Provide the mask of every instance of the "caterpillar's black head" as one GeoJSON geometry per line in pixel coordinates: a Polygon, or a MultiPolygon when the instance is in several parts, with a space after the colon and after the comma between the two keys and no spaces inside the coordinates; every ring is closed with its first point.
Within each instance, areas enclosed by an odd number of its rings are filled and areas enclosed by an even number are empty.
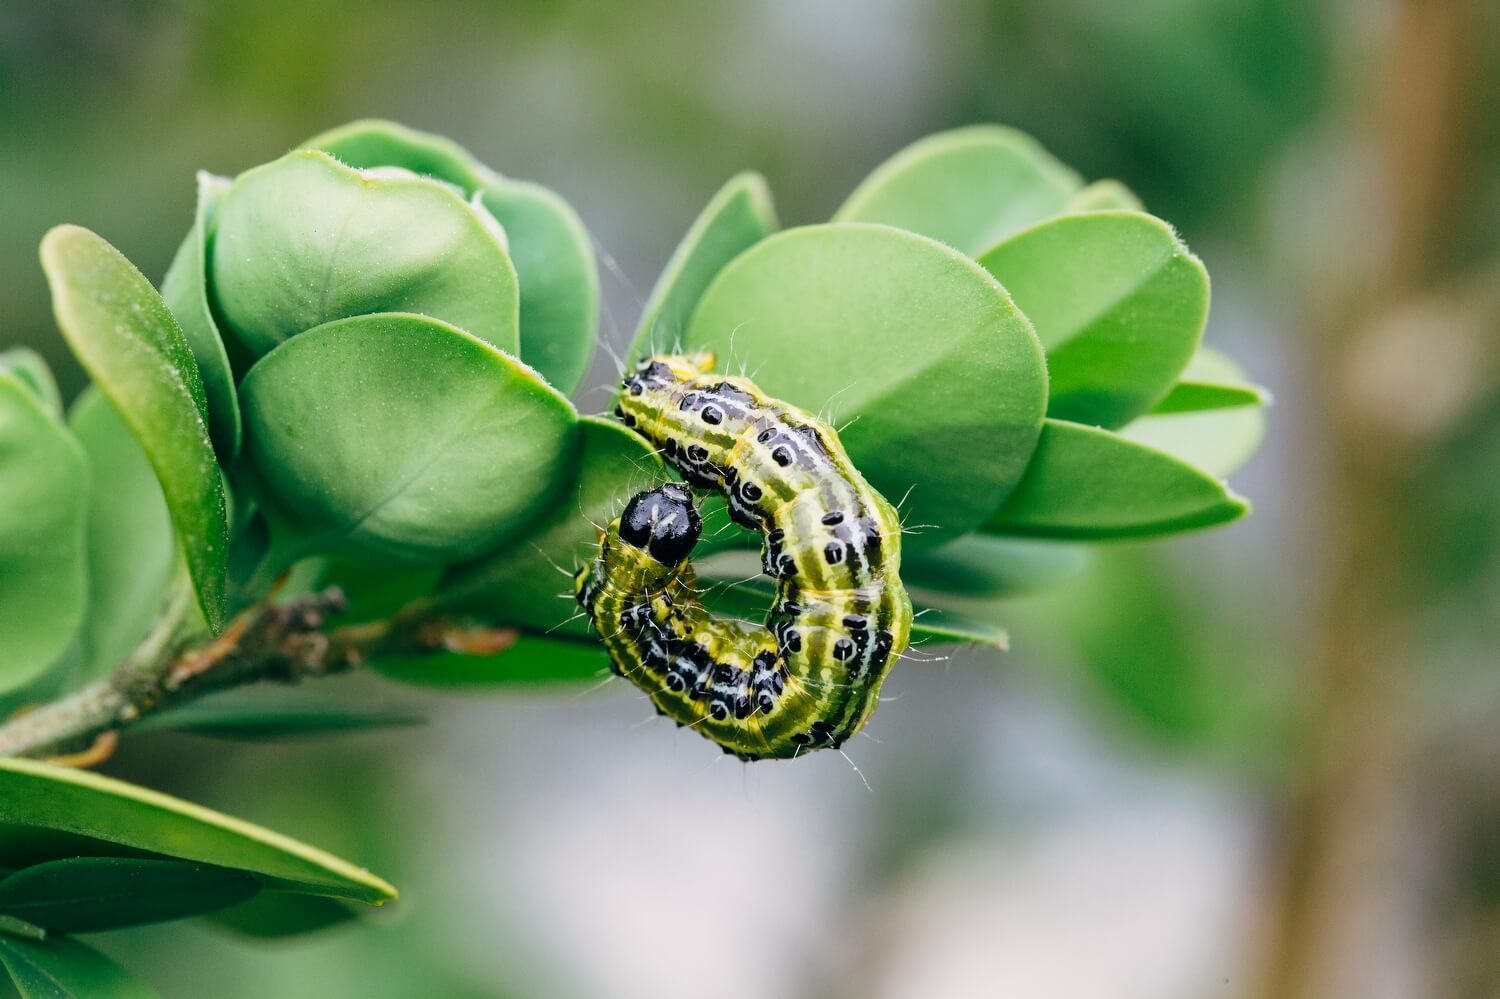
{"type": "Polygon", "coordinates": [[[622,541],[637,548],[646,549],[655,560],[665,565],[674,566],[687,558],[701,536],[702,522],[688,489],[679,483],[667,483],[659,488],[638,494],[627,504],[620,521],[619,534],[622,541]]]}

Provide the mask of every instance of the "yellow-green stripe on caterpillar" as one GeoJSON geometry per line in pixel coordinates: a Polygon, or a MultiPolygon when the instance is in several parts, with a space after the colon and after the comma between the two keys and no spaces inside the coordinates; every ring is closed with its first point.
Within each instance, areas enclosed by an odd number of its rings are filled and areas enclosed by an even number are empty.
{"type": "Polygon", "coordinates": [[[702,524],[688,487],[674,482],[636,495],[602,535],[599,556],[575,576],[575,595],[603,640],[615,671],[643,689],[662,713],[694,729],[741,759],[788,758],[819,748],[837,748],[863,726],[876,707],[882,681],[908,644],[913,610],[899,576],[901,525],[895,509],[858,473],[831,427],[801,409],[768,397],[747,379],[712,375],[713,355],[652,357],[627,374],[616,415],[658,448],[690,487],[720,491],[737,523],[763,532],[762,569],[776,579],[776,593],[765,625],[713,616],[702,603],[689,557],[701,534],[702,524]]]}

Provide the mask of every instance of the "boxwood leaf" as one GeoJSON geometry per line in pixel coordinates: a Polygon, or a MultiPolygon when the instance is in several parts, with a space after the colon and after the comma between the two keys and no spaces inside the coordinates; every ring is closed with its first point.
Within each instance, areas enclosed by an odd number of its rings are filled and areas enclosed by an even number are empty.
{"type": "Polygon", "coordinates": [[[391,121],[375,119],[366,119],[352,122],[314,136],[301,144],[301,148],[323,150],[349,166],[363,168],[393,165],[436,178],[459,187],[470,195],[499,179],[494,172],[480,163],[466,150],[447,138],[415,130],[391,121]]]}
{"type": "Polygon", "coordinates": [[[126,970],[96,950],[76,941],[63,937],[50,938],[44,941],[28,941],[0,935],[0,959],[24,999],[158,999],[157,993],[131,976],[126,970]]]}
{"type": "Polygon", "coordinates": [[[1069,213],[1117,210],[1142,211],[1143,206],[1140,200],[1131,190],[1118,180],[1105,179],[1090,183],[1077,192],[1069,201],[1064,210],[1069,213]]]}
{"type": "Polygon", "coordinates": [[[573,391],[586,373],[593,354],[599,314],[599,287],[594,255],[587,232],[570,206],[555,193],[537,184],[505,180],[484,188],[481,197],[484,205],[508,232],[510,253],[520,284],[520,358],[537,369],[549,382],[565,394],[573,391]]]}
{"type": "Polygon", "coordinates": [[[249,900],[261,890],[261,881],[247,872],[185,861],[131,858],[75,857],[33,865],[0,882],[0,913],[18,917],[51,933],[70,934],[98,932],[204,914],[249,900]]]}
{"type": "Polygon", "coordinates": [[[88,611],[81,633],[81,682],[94,679],[116,668],[146,635],[165,602],[177,560],[171,519],[161,487],[143,450],[108,398],[92,386],[73,404],[68,421],[87,458],[93,488],[88,493],[86,538],[88,567],[88,611]]]}
{"type": "Polygon", "coordinates": [[[0,651],[0,692],[12,690],[35,679],[62,654],[82,624],[87,600],[87,567],[85,551],[85,509],[89,488],[87,464],[81,449],[65,428],[44,409],[44,403],[11,372],[0,370],[0,651]]]}
{"type": "Polygon", "coordinates": [[[194,225],[178,250],[161,285],[162,297],[177,320],[197,364],[207,403],[209,432],[219,456],[227,463],[237,455],[241,440],[241,421],[234,377],[223,341],[209,303],[205,277],[217,204],[231,181],[200,170],[197,176],[198,199],[194,225]]]}
{"type": "Polygon", "coordinates": [[[1228,490],[1220,480],[1161,451],[1130,441],[1113,432],[1048,418],[1027,474],[1010,498],[986,524],[984,531],[1006,535],[1083,539],[1101,539],[1168,534],[1237,520],[1249,511],[1248,503],[1228,490]]]}
{"type": "Polygon", "coordinates": [[[234,741],[257,742],[314,737],[424,724],[424,717],[410,712],[366,710],[333,706],[200,703],[154,715],[135,726],[134,730],[175,731],[234,741]]]}
{"type": "Polygon", "coordinates": [[[76,356],[117,410],[148,457],[160,484],[207,624],[216,632],[222,624],[228,539],[227,507],[222,477],[207,432],[205,399],[196,363],[173,316],[149,282],[118,251],[96,234],[76,226],[60,226],[47,233],[40,249],[59,325],[76,356]]]}
{"type": "Polygon", "coordinates": [[[1029,323],[999,284],[969,258],[931,239],[884,225],[828,224],[788,230],[762,241],[729,264],[704,294],[687,332],[686,347],[717,352],[720,370],[749,369],[765,392],[830,418],[856,466],[891,502],[903,502],[903,522],[921,532],[907,537],[908,545],[930,547],[979,526],[1020,479],[1039,433],[1047,397],[1047,376],[1040,347],[1029,323]]]}
{"type": "Polygon", "coordinates": [[[673,351],[684,336],[693,310],[714,277],[733,259],[777,229],[777,219],[769,190],[760,174],[742,173],[730,179],[715,195],[693,223],[665,267],[644,308],[627,363],[649,355],[673,351]]]}
{"type": "Polygon", "coordinates": [[[285,836],[183,800],[96,774],[25,759],[0,758],[0,862],[17,867],[79,855],[137,855],[144,853],[229,868],[257,875],[276,889],[348,898],[377,905],[396,898],[395,889],[379,878],[340,859],[285,836]]]}
{"type": "Polygon", "coordinates": [[[1160,450],[1213,475],[1226,476],[1239,469],[1258,449],[1265,432],[1265,411],[1259,407],[1239,405],[1222,408],[1150,414],[1134,421],[1118,432],[1123,438],[1160,450]]]}
{"type": "Polygon", "coordinates": [[[0,352],[0,373],[7,373],[17,379],[40,402],[47,413],[54,417],[61,417],[63,411],[61,395],[54,377],[45,360],[35,351],[25,347],[16,347],[0,352]]]}
{"type": "Polygon", "coordinates": [[[273,533],[284,551],[303,555],[342,550],[388,560],[439,563],[477,554],[521,530],[548,506],[562,482],[575,442],[577,419],[570,404],[528,367],[459,329],[421,315],[383,314],[337,320],[292,338],[256,364],[241,383],[247,433],[246,452],[272,505],[273,533]]]}
{"type": "Polygon", "coordinates": [[[934,238],[973,256],[1013,233],[1064,210],[1081,185],[1078,177],[1029,137],[1013,129],[982,124],[929,136],[903,149],[881,165],[860,184],[834,215],[834,221],[873,222],[896,226],[934,238]]]}
{"type": "Polygon", "coordinates": [[[1152,409],[1151,414],[1184,413],[1247,406],[1268,405],[1272,399],[1266,390],[1249,382],[1240,369],[1230,358],[1211,348],[1201,345],[1170,392],[1152,409]]]}
{"type": "Polygon", "coordinates": [[[476,207],[444,183],[415,175],[367,174],[346,166],[320,151],[300,150],[240,175],[219,202],[209,270],[211,294],[224,322],[257,357],[298,333],[340,318],[383,312],[415,312],[449,322],[499,349],[515,354],[519,349],[517,276],[505,248],[504,232],[483,207],[476,207]]]}
{"type": "Polygon", "coordinates": [[[358,918],[357,906],[341,899],[274,892],[263,892],[248,902],[212,913],[204,918],[205,923],[250,938],[260,940],[276,940],[305,935],[347,923],[358,918]]]}
{"type": "Polygon", "coordinates": [[[608,675],[609,662],[601,644],[591,639],[528,635],[519,635],[514,645],[495,655],[470,655],[448,652],[436,652],[428,655],[384,656],[371,660],[372,669],[392,680],[411,685],[461,691],[494,687],[529,686],[560,683],[595,682],[608,675]]]}
{"type": "MultiPolygon", "coordinates": [[[[444,606],[465,609],[492,623],[512,624],[541,631],[558,628],[577,616],[577,606],[565,596],[573,583],[558,570],[575,570],[596,553],[600,529],[609,524],[633,495],[665,479],[662,462],[651,447],[635,433],[612,421],[588,417],[579,421],[576,483],[559,498],[554,513],[532,530],[527,538],[482,560],[455,568],[441,586],[438,598],[444,606]]],[[[571,628],[573,634],[589,635],[587,623],[579,618],[571,628]]]]}
{"type": "Polygon", "coordinates": [[[978,261],[1001,281],[1034,325],[1046,350],[1050,382],[1049,416],[1077,422],[1117,428],[1152,408],[1167,392],[1196,349],[1208,313],[1209,289],[1207,272],[1164,222],[1142,213],[1110,211],[1060,216],[1018,234],[983,253],[978,261]]]}
{"type": "Polygon", "coordinates": [[[1088,565],[1088,553],[1080,546],[1054,542],[999,538],[977,534],[966,536],[930,552],[918,552],[903,559],[902,577],[908,586],[919,590],[989,597],[1017,596],[1048,588],[1081,572],[1088,565]]]}

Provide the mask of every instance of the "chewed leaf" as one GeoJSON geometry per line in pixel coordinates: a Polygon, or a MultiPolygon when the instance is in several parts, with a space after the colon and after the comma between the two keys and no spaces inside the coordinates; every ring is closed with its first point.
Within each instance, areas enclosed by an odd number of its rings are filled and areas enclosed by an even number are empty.
{"type": "Polygon", "coordinates": [[[333,856],[282,835],[168,795],[92,773],[22,759],[0,758],[0,864],[19,868],[72,856],[137,856],[147,854],[214,865],[254,874],[282,890],[343,897],[376,904],[396,898],[396,891],[384,881],[333,856]]]}
{"type": "Polygon", "coordinates": [[[1027,320],[996,281],[969,258],[933,240],[885,225],[831,224],[792,229],[765,239],[733,261],[704,293],[684,341],[688,349],[715,351],[720,371],[750,370],[765,393],[822,415],[838,430],[851,459],[873,486],[899,507],[910,547],[931,547],[978,527],[1020,479],[1038,435],[1047,400],[1047,378],[1040,346],[1027,320]]]}
{"type": "Polygon", "coordinates": [[[205,620],[217,632],[223,618],[228,537],[227,505],[221,473],[207,432],[205,398],[196,362],[175,319],[151,284],[119,252],[96,234],[76,226],[60,226],[50,231],[42,242],[41,257],[51,287],[54,309],[60,328],[79,360],[113,404],[147,456],[160,482],[178,539],[183,550],[205,620]]]}
{"type": "Polygon", "coordinates": [[[258,362],[241,383],[247,427],[246,453],[263,487],[278,544],[295,556],[344,552],[390,561],[445,562],[475,555],[505,541],[542,514],[571,471],[567,460],[575,445],[577,417],[569,403],[529,368],[463,331],[423,316],[387,314],[342,319],[296,336],[258,362]]]}
{"type": "Polygon", "coordinates": [[[762,176],[745,172],[732,178],[718,191],[692,225],[661,274],[645,307],[627,360],[627,364],[652,353],[672,352],[683,338],[694,309],[710,283],[731,260],[775,231],[777,222],[771,196],[762,176]]]}
{"type": "Polygon", "coordinates": [[[1077,176],[1024,133],[998,126],[982,125],[932,135],[900,151],[868,176],[834,215],[835,222],[874,222],[900,227],[946,243],[971,256],[990,247],[1011,234],[1064,210],[1081,185],[1077,176]]]}
{"type": "Polygon", "coordinates": [[[0,651],[0,692],[13,690],[36,678],[62,654],[80,628],[87,601],[87,567],[85,551],[85,506],[88,495],[88,469],[81,449],[70,433],[44,407],[44,403],[12,373],[0,369],[0,651]]]}
{"type": "Polygon", "coordinates": [[[1049,416],[1081,423],[1117,428],[1150,409],[1167,392],[1196,349],[1208,312],[1209,285],[1206,271],[1164,222],[1141,213],[1110,211],[1060,216],[1020,233],[981,254],[978,261],[1004,285],[1033,324],[1047,353],[1050,382],[1049,416]]]}
{"type": "Polygon", "coordinates": [[[447,184],[413,174],[361,173],[318,151],[300,150],[240,175],[219,201],[209,269],[211,292],[228,329],[257,357],[306,330],[344,317],[389,312],[418,313],[439,319],[513,355],[519,352],[519,293],[516,272],[506,251],[503,230],[482,206],[476,206],[447,184]]]}
{"type": "Polygon", "coordinates": [[[563,393],[573,392],[586,372],[593,354],[599,314],[599,286],[593,251],[586,230],[567,202],[541,185],[507,180],[496,182],[481,193],[483,204],[507,231],[512,259],[520,282],[520,357],[563,393]]]}
{"type": "Polygon", "coordinates": [[[993,534],[1076,539],[1103,539],[1170,534],[1229,522],[1246,514],[1250,507],[1220,480],[1164,452],[1128,440],[1112,432],[1048,418],[1027,475],[998,513],[987,522],[983,530],[993,534]]]}

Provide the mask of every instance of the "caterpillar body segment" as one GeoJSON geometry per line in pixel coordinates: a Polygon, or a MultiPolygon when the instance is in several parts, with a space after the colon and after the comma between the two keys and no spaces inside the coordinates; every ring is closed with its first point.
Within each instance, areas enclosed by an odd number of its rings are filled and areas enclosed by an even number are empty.
{"type": "Polygon", "coordinates": [[[895,509],[859,475],[832,429],[801,409],[766,396],[748,379],[713,375],[711,355],[650,357],[626,376],[617,416],[657,446],[690,487],[721,492],[735,521],[762,533],[762,568],[777,581],[775,597],[764,625],[714,617],[701,602],[690,557],[703,528],[689,488],[674,482],[637,495],[603,534],[599,556],[576,576],[576,596],[601,635],[615,670],[645,690],[661,712],[698,731],[741,759],[790,758],[818,748],[837,748],[864,725],[876,706],[882,681],[909,642],[912,608],[899,576],[901,528],[895,509]]]}

